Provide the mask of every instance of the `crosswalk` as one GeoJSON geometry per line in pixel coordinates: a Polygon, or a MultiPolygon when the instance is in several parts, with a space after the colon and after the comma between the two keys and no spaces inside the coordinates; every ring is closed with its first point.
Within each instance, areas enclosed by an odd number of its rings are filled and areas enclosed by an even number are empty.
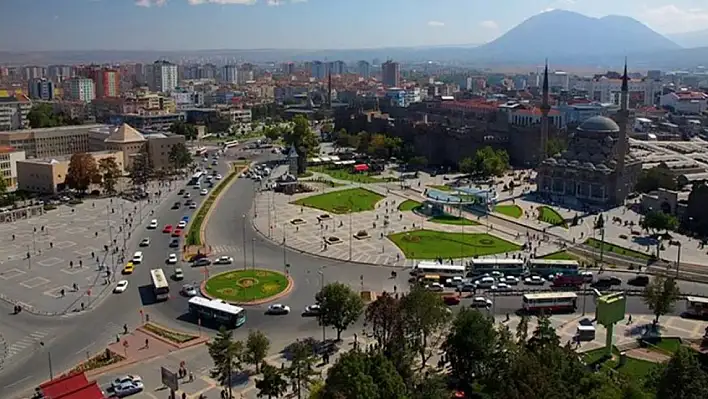
{"type": "Polygon", "coordinates": [[[217,254],[221,255],[225,255],[230,254],[230,255],[242,253],[242,249],[240,247],[233,245],[215,245],[211,247],[211,253],[215,255],[217,254]]]}
{"type": "Polygon", "coordinates": [[[54,332],[54,329],[41,329],[33,332],[29,334],[22,339],[11,344],[7,348],[7,354],[5,358],[6,361],[25,350],[32,347],[37,348],[40,346],[40,342],[46,337],[50,335],[54,332]]]}

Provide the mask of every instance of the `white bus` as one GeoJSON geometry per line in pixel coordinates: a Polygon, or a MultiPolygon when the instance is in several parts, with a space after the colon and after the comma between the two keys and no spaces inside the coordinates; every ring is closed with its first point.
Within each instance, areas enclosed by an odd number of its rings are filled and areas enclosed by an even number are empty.
{"type": "Polygon", "coordinates": [[[162,269],[151,269],[150,272],[151,278],[151,282],[153,286],[154,293],[156,300],[161,301],[169,299],[169,283],[162,269]]]}
{"type": "Polygon", "coordinates": [[[233,140],[231,141],[225,141],[223,144],[223,148],[226,149],[236,146],[240,143],[239,142],[238,140],[233,140]]]}
{"type": "Polygon", "coordinates": [[[428,261],[424,261],[415,266],[412,273],[419,276],[426,275],[438,275],[442,277],[451,277],[460,276],[464,277],[466,267],[462,265],[457,265],[441,264],[437,262],[428,261]]]}
{"type": "Polygon", "coordinates": [[[537,259],[531,259],[528,263],[528,272],[533,275],[547,276],[551,274],[556,274],[561,273],[564,275],[575,275],[579,273],[579,262],[575,260],[537,259]]]}
{"type": "Polygon", "coordinates": [[[525,271],[524,262],[520,259],[502,259],[487,258],[483,259],[473,259],[468,262],[472,273],[475,275],[480,275],[495,272],[500,272],[505,275],[521,276],[525,271]]]}
{"type": "Polygon", "coordinates": [[[207,148],[205,147],[200,147],[195,150],[195,155],[198,156],[203,156],[207,154],[207,148]]]}
{"type": "Polygon", "coordinates": [[[702,297],[687,296],[686,299],[686,314],[689,316],[701,318],[708,316],[708,298],[702,297]]]}
{"type": "Polygon", "coordinates": [[[531,313],[534,312],[574,312],[577,307],[577,294],[570,292],[544,292],[540,293],[534,293],[524,294],[522,300],[522,308],[526,311],[531,313]]]}
{"type": "Polygon", "coordinates": [[[245,323],[246,319],[246,312],[244,308],[229,304],[223,300],[215,299],[211,300],[201,297],[193,297],[188,302],[189,312],[197,317],[201,326],[202,321],[212,321],[224,326],[232,328],[239,327],[245,323]]]}
{"type": "Polygon", "coordinates": [[[195,186],[201,185],[200,184],[201,179],[206,173],[202,171],[197,171],[199,172],[194,173],[189,182],[188,185],[195,186]]]}

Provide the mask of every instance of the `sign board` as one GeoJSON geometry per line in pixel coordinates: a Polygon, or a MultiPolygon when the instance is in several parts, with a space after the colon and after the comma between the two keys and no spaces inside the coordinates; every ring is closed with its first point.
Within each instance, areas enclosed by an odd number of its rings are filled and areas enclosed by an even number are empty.
{"type": "Polygon", "coordinates": [[[161,382],[173,391],[178,391],[178,378],[177,374],[171,371],[164,367],[161,367],[161,382]]]}

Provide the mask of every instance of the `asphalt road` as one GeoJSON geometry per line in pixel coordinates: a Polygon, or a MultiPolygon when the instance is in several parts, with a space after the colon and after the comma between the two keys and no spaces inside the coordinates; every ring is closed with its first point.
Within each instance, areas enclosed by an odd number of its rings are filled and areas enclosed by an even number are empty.
{"type": "MultiPolygon", "coordinates": [[[[149,268],[162,267],[171,275],[171,267],[165,267],[165,258],[175,250],[168,248],[170,238],[161,232],[165,224],[176,224],[184,214],[192,216],[194,209],[170,210],[171,205],[178,199],[175,191],[167,197],[155,215],[146,218],[145,225],[153,218],[157,218],[161,228],[136,232],[128,245],[127,257],[131,256],[141,238],[148,237],[152,240],[150,246],[142,249],[145,260],[128,279],[130,283],[129,290],[121,295],[109,295],[96,311],[64,318],[46,318],[23,313],[5,318],[27,330],[50,327],[58,330],[56,336],[48,340],[34,352],[24,358],[13,358],[13,365],[5,365],[5,371],[0,377],[3,397],[12,397],[34,387],[49,377],[50,351],[54,375],[62,373],[86,357],[86,353],[94,353],[111,343],[122,330],[123,323],[133,327],[141,323],[140,308],[155,319],[196,331],[197,327],[186,315],[186,299],[178,295],[179,289],[184,282],[201,281],[204,277],[203,269],[181,265],[186,275],[183,282],[171,281],[171,300],[159,303],[151,303],[149,268]]],[[[253,230],[248,217],[257,186],[251,180],[243,178],[237,180],[223,195],[211,216],[207,230],[207,240],[210,245],[233,248],[234,265],[209,267],[210,274],[223,270],[244,267],[244,250],[246,267],[251,267],[255,257],[256,267],[283,270],[285,263],[291,264],[290,273],[296,283],[293,291],[280,301],[291,307],[292,313],[285,316],[268,316],[264,314],[267,305],[247,307],[248,320],[245,329],[236,330],[237,339],[246,334],[249,329],[261,329],[275,342],[306,336],[321,337],[322,330],[314,319],[300,316],[302,309],[313,302],[315,294],[322,283],[337,281],[349,284],[355,289],[363,287],[374,291],[391,290],[393,286],[406,287],[407,273],[398,273],[397,280],[391,280],[389,268],[335,261],[290,251],[264,238],[253,230]]],[[[499,297],[494,297],[493,311],[497,314],[513,313],[521,307],[521,297],[499,297]]],[[[649,313],[639,297],[630,297],[627,302],[627,312],[634,314],[649,313]]],[[[686,292],[708,295],[708,286],[681,281],[681,288],[686,292]]],[[[586,312],[594,312],[594,301],[589,296],[585,302],[586,312]]],[[[188,189],[199,204],[205,197],[199,196],[196,190],[188,189]]],[[[606,272],[626,280],[633,274],[606,272]]],[[[224,176],[226,166],[223,158],[218,168],[224,176]]],[[[1,302],[0,310],[10,313],[10,308],[1,302]]],[[[259,156],[260,160],[268,159],[272,154],[264,153],[259,156]]],[[[678,303],[675,314],[679,314],[684,307],[678,303]]],[[[235,158],[238,149],[231,149],[231,158],[235,158]]],[[[349,330],[362,327],[360,322],[349,330]]],[[[333,332],[327,331],[328,336],[333,336],[333,332]]]]}

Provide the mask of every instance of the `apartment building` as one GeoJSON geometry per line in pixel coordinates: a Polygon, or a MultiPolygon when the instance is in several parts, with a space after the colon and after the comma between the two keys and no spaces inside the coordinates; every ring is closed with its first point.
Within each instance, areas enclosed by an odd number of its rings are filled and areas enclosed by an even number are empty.
{"type": "Polygon", "coordinates": [[[387,87],[399,87],[401,82],[400,73],[400,64],[396,62],[390,61],[386,61],[382,66],[382,83],[387,87]]]}
{"type": "Polygon", "coordinates": [[[15,130],[28,127],[29,123],[27,119],[27,115],[31,109],[32,105],[31,101],[25,95],[14,95],[16,96],[0,97],[0,131],[15,130]]]}
{"type": "Polygon", "coordinates": [[[34,129],[30,129],[18,131],[8,131],[0,132],[0,146],[8,146],[20,151],[24,151],[27,158],[44,158],[55,157],[89,151],[89,131],[103,125],[82,125],[78,126],[69,126],[52,128],[34,129]]]}
{"type": "Polygon", "coordinates": [[[96,97],[95,83],[91,78],[76,77],[70,79],[66,82],[64,96],[67,99],[73,101],[79,101],[87,103],[93,101],[96,97]]]}
{"type": "Polygon", "coordinates": [[[55,87],[54,82],[45,78],[41,79],[36,79],[29,82],[28,92],[31,99],[35,99],[39,100],[50,101],[54,99],[54,95],[55,87]]]}
{"type": "Polygon", "coordinates": [[[152,89],[156,91],[166,93],[171,91],[178,87],[178,69],[176,65],[166,61],[156,61],[153,65],[153,82],[152,89]]]}
{"type": "Polygon", "coordinates": [[[0,149],[0,178],[4,179],[6,182],[7,191],[15,191],[17,188],[17,162],[20,161],[25,160],[25,155],[24,151],[18,151],[11,147],[3,146],[0,149]]]}

